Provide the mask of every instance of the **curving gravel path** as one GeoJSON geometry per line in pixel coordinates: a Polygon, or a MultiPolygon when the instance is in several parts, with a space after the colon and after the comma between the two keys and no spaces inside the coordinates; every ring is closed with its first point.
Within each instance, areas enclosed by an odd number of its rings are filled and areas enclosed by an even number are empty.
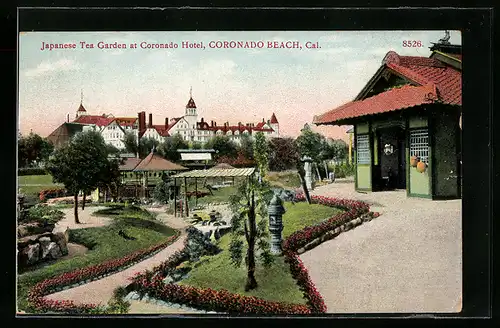
{"type": "Polygon", "coordinates": [[[75,229],[80,229],[87,228],[104,226],[109,224],[113,221],[111,218],[99,216],[93,216],[92,214],[96,211],[107,208],[102,206],[90,206],[92,207],[87,207],[82,211],[80,207],[78,210],[78,217],[80,222],[79,224],[75,223],[74,210],[73,208],[66,208],[60,210],[66,215],[63,219],[56,223],[54,230],[54,232],[59,231],[64,231],[68,228],[72,230],[75,229]]]}
{"type": "Polygon", "coordinates": [[[73,288],[65,290],[45,296],[49,299],[56,300],[72,300],[77,304],[86,303],[90,303],[106,305],[113,295],[113,291],[120,286],[125,286],[129,284],[131,279],[137,272],[141,272],[154,267],[160,264],[177,251],[182,249],[186,235],[183,229],[187,226],[181,219],[162,213],[157,216],[157,219],[176,229],[181,229],[181,236],[172,244],[153,256],[129,268],[104,278],[73,288]]]}
{"type": "Polygon", "coordinates": [[[380,192],[363,194],[355,192],[353,183],[338,184],[334,183],[314,189],[311,194],[363,200],[373,204],[371,210],[380,212],[381,216],[354,229],[343,233],[300,256],[306,266],[313,281],[325,300],[329,313],[362,313],[461,312],[462,274],[461,200],[443,201],[435,201],[424,199],[408,198],[405,191],[380,192]]]}

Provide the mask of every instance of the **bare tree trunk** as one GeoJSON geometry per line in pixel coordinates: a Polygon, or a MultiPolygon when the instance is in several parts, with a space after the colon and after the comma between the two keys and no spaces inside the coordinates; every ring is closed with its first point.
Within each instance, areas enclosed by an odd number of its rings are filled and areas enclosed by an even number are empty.
{"type": "Polygon", "coordinates": [[[86,194],[84,191],[83,195],[82,208],[82,212],[85,208],[86,198],[86,194]]]}
{"type": "Polygon", "coordinates": [[[328,172],[329,174],[328,169],[327,163],[326,161],[322,162],[324,163],[325,173],[325,178],[328,179],[328,172]]]}
{"type": "Polygon", "coordinates": [[[80,222],[78,218],[78,191],[74,196],[74,211],[75,223],[77,224],[81,223],[80,222]]]}
{"type": "Polygon", "coordinates": [[[318,181],[321,181],[322,180],[321,177],[317,163],[314,163],[314,164],[316,171],[318,179],[318,181]]]}
{"type": "Polygon", "coordinates": [[[248,215],[249,225],[249,233],[247,255],[247,279],[245,287],[245,291],[248,291],[257,288],[258,284],[255,278],[255,269],[256,265],[255,260],[255,241],[257,232],[256,221],[255,205],[254,196],[254,192],[252,189],[251,196],[251,202],[249,211],[248,215]]]}
{"type": "Polygon", "coordinates": [[[311,205],[311,200],[309,192],[307,186],[304,176],[305,175],[304,170],[301,166],[300,162],[297,166],[298,174],[301,182],[302,188],[304,192],[305,197],[309,205],[310,203],[311,205]]]}

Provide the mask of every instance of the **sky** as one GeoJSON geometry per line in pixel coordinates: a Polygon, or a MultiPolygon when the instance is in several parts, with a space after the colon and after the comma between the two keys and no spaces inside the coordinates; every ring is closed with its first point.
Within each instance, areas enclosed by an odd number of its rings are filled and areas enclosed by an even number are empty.
{"type": "MultiPolygon", "coordinates": [[[[153,124],[163,124],[166,118],[183,116],[192,89],[192,95],[198,108],[199,118],[209,122],[213,120],[221,124],[227,121],[233,124],[259,122],[275,113],[280,125],[280,135],[296,137],[305,123],[311,123],[314,117],[352,100],[379,68],[386,53],[391,50],[401,55],[430,56],[429,46],[444,36],[444,31],[278,31],[232,32],[24,32],[19,35],[19,128],[22,134],[32,131],[45,137],[66,120],[68,113],[73,121],[83,95],[83,104],[89,114],[100,115],[104,113],[124,117],[137,117],[137,112],[153,113],[153,124]],[[264,48],[236,49],[210,48],[210,41],[263,41],[264,48]],[[268,42],[298,41],[301,48],[291,49],[267,48],[268,42]],[[179,48],[141,49],[142,41],[146,44],[177,44],[179,48]],[[77,47],[62,49],[42,49],[42,43],[47,44],[73,43],[77,47]],[[101,42],[125,44],[125,49],[100,49],[97,44],[101,42]],[[184,41],[203,44],[204,48],[181,48],[184,41]],[[404,47],[404,41],[421,41],[422,47],[404,47]],[[306,48],[307,42],[318,46],[317,48],[306,48]],[[94,48],[82,47],[82,43],[93,44],[94,48]]],[[[347,127],[322,126],[314,129],[329,137],[345,139],[347,127]]],[[[461,44],[460,31],[451,31],[450,43],[461,44]]]]}

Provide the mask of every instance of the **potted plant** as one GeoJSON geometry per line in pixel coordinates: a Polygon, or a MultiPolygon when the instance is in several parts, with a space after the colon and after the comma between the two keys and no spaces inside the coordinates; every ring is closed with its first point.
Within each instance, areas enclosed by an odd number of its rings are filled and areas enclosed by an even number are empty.
{"type": "Polygon", "coordinates": [[[426,163],[422,162],[418,162],[417,166],[416,168],[419,173],[421,173],[425,172],[427,166],[426,163]]]}
{"type": "Polygon", "coordinates": [[[417,167],[418,163],[420,162],[420,158],[417,156],[411,156],[410,159],[410,163],[411,167],[417,167]]]}

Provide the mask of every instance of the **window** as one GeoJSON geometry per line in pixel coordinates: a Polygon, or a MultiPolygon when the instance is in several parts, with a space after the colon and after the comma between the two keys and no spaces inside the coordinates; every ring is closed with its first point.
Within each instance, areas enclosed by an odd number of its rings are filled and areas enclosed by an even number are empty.
{"type": "Polygon", "coordinates": [[[356,145],[357,151],[357,163],[360,164],[370,164],[371,162],[370,152],[369,137],[366,133],[365,135],[357,135],[356,145]]]}
{"type": "Polygon", "coordinates": [[[428,129],[416,129],[410,131],[410,156],[415,156],[419,157],[421,162],[428,163],[429,152],[428,135],[428,129]]]}

